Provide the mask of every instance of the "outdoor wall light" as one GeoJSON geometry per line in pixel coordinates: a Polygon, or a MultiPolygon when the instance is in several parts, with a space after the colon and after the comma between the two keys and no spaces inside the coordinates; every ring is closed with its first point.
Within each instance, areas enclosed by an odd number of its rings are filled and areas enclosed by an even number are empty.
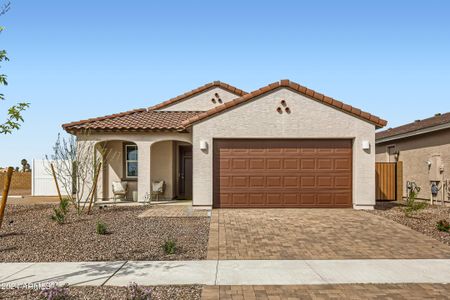
{"type": "Polygon", "coordinates": [[[208,144],[206,140],[200,140],[200,150],[203,150],[204,151],[208,149],[208,144]]]}
{"type": "Polygon", "coordinates": [[[366,140],[363,140],[362,143],[362,149],[365,150],[370,150],[370,142],[366,140]]]}

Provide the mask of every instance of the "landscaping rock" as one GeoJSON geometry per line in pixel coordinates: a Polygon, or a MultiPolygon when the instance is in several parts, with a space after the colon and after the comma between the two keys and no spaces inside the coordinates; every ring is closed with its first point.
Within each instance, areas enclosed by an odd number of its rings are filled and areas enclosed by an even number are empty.
{"type": "Polygon", "coordinates": [[[33,205],[29,206],[13,205],[8,205],[6,211],[4,225],[0,231],[0,262],[43,262],[66,261],[104,261],[127,260],[197,260],[206,258],[209,228],[209,217],[156,217],[138,218],[139,214],[149,208],[144,206],[95,208],[91,215],[83,214],[78,216],[72,206],[66,218],[66,223],[61,225],[51,219],[53,205],[33,205]],[[173,254],[166,255],[163,248],[164,242],[169,239],[175,239],[177,251],[173,254]],[[108,231],[107,235],[100,235],[96,233],[96,224],[100,220],[107,225],[108,231]]]}

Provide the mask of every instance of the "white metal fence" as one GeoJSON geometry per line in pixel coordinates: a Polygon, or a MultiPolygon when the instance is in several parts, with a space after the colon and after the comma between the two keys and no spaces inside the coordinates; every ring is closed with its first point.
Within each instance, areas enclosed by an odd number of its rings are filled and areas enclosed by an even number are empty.
{"type": "MultiPolygon", "coordinates": [[[[32,166],[32,196],[58,196],[57,191],[55,183],[53,177],[50,172],[50,166],[47,160],[43,160],[33,159],[32,166]]],[[[59,184],[62,195],[66,194],[63,187],[60,182],[59,184]]]]}

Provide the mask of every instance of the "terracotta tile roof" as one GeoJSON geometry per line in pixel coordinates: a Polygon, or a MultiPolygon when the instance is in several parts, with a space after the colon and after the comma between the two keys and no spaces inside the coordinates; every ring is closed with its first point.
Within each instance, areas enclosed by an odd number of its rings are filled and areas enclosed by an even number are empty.
{"type": "Polygon", "coordinates": [[[405,134],[412,133],[419,130],[430,128],[441,125],[450,124],[450,112],[448,113],[440,114],[436,114],[435,116],[425,119],[421,120],[417,120],[413,122],[404,125],[379,132],[376,133],[376,138],[377,140],[396,136],[405,134]]]}
{"type": "Polygon", "coordinates": [[[224,83],[220,81],[215,81],[210,83],[209,83],[195,89],[173,98],[153,106],[148,108],[151,110],[157,110],[176,103],[186,99],[190,97],[203,92],[214,87],[219,87],[232,93],[238,96],[242,96],[248,93],[244,91],[228,84],[224,83]]]}
{"type": "Polygon", "coordinates": [[[182,122],[203,112],[189,111],[152,111],[145,109],[137,109],[117,114],[74,122],[63,125],[64,130],[71,133],[82,130],[109,131],[149,131],[172,130],[183,130],[182,122]]]}
{"type": "Polygon", "coordinates": [[[203,113],[195,115],[182,123],[183,126],[187,127],[199,121],[220,113],[226,110],[246,102],[256,97],[281,87],[289,88],[300,93],[309,98],[329,106],[336,108],[356,117],[374,124],[378,128],[385,127],[388,122],[378,117],[346,104],[327,96],[288,80],[282,80],[278,82],[275,82],[250,93],[209,110],[203,113]]]}

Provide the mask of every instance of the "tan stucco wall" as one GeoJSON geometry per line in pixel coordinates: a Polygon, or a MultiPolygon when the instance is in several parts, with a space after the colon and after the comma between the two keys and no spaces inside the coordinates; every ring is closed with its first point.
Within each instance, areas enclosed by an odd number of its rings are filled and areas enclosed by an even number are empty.
{"type": "Polygon", "coordinates": [[[109,152],[108,158],[103,161],[103,170],[102,177],[103,189],[103,193],[102,198],[113,198],[112,187],[112,182],[116,181],[120,181],[124,177],[123,163],[123,141],[109,141],[102,146],[109,152]]]}
{"type": "Polygon", "coordinates": [[[172,141],[165,141],[156,143],[151,146],[151,156],[152,160],[151,169],[151,180],[154,181],[164,180],[166,184],[165,193],[161,198],[168,199],[172,199],[174,196],[173,191],[174,181],[173,183],[174,175],[174,165],[177,163],[174,159],[174,149],[172,141]]]}
{"type": "Polygon", "coordinates": [[[286,88],[281,88],[227,112],[194,125],[193,130],[193,197],[194,205],[212,205],[212,187],[213,183],[212,154],[213,138],[349,138],[354,139],[353,152],[353,200],[355,208],[372,208],[375,203],[375,153],[374,149],[375,129],[373,125],[330,107],[307,98],[286,88]],[[292,113],[279,114],[276,110],[280,105],[280,100],[285,100],[292,113]],[[368,140],[372,147],[371,151],[365,152],[361,146],[363,140],[368,140]],[[206,140],[208,144],[208,151],[204,152],[199,149],[200,140],[206,140]]]}
{"type": "Polygon", "coordinates": [[[222,104],[232,100],[239,97],[238,96],[223,89],[218,87],[214,87],[200,94],[193,96],[173,105],[166,107],[160,110],[167,111],[205,111],[220,105],[222,105],[218,102],[214,103],[210,100],[213,98],[217,100],[214,93],[217,93],[222,101],[222,104]]]}
{"type": "MultiPolygon", "coordinates": [[[[430,199],[431,191],[429,177],[429,169],[426,162],[436,155],[440,155],[444,170],[443,176],[444,180],[450,179],[450,130],[444,130],[436,132],[424,134],[399,140],[377,144],[376,149],[376,162],[388,162],[387,146],[395,146],[395,149],[400,151],[399,160],[403,162],[403,196],[406,197],[406,181],[415,181],[417,185],[421,187],[421,191],[418,197],[424,199],[430,199]]],[[[442,200],[442,189],[437,199],[442,200]]]]}
{"type": "MultiPolygon", "coordinates": [[[[138,201],[145,201],[145,195],[151,191],[151,164],[155,163],[151,156],[151,147],[154,143],[171,140],[192,143],[192,137],[191,133],[165,132],[149,132],[147,133],[91,133],[86,136],[78,136],[77,141],[78,145],[85,143],[96,143],[110,141],[134,142],[138,147],[138,180],[136,184],[138,193],[138,201]]],[[[106,182],[103,177],[99,179],[99,183],[97,195],[98,198],[103,198],[102,191],[106,190],[102,187],[106,184],[111,185],[111,182],[106,182]]]]}

